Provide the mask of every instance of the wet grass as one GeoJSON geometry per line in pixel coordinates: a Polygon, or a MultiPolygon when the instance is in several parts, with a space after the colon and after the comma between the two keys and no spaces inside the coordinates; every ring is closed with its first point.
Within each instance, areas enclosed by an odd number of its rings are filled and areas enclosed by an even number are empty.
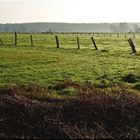
{"type": "Polygon", "coordinates": [[[5,45],[0,47],[0,86],[8,85],[27,84],[33,82],[41,84],[48,84],[52,85],[61,80],[67,79],[81,83],[83,82],[102,83],[105,81],[107,83],[120,83],[127,82],[133,85],[140,82],[140,77],[139,79],[140,71],[139,67],[140,65],[140,56],[139,35],[132,39],[136,43],[137,54],[132,54],[131,50],[126,37],[122,36],[118,38],[114,36],[112,37],[107,36],[105,37],[96,36],[94,37],[99,50],[95,51],[90,36],[86,35],[79,35],[81,49],[77,50],[76,35],[58,35],[60,42],[60,49],[56,49],[55,35],[33,34],[34,46],[30,46],[29,34],[18,34],[18,45],[14,47],[14,34],[0,34],[1,37],[5,45]],[[129,74],[135,75],[133,76],[138,78],[135,82],[130,82],[125,79],[129,74]]]}

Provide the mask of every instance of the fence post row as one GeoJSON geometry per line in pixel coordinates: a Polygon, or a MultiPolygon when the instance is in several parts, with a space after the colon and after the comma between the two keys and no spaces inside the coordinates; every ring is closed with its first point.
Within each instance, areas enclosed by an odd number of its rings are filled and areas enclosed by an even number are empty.
{"type": "MultiPolygon", "coordinates": [[[[137,51],[136,52],[136,47],[131,38],[127,39],[127,42],[128,40],[130,47],[131,45],[132,53],[136,53],[137,51]]],[[[57,48],[60,48],[58,36],[57,35],[55,36],[57,48]]],[[[95,48],[95,50],[98,50],[96,43],[93,37],[91,37],[91,39],[95,48]]],[[[15,38],[14,42],[15,40],[14,44],[17,45],[17,33],[15,32],[14,31],[15,38]]],[[[33,41],[33,37],[34,36],[30,35],[31,46],[35,45],[34,44],[33,41]]],[[[80,49],[80,45],[79,38],[77,35],[77,41],[78,49],[80,49]]],[[[1,38],[0,39],[0,45],[4,45],[4,44],[1,38]]],[[[119,37],[119,33],[117,33],[117,37],[119,37]]],[[[133,32],[133,36],[135,39],[135,35],[133,32]]],[[[112,36],[111,32],[110,34],[110,38],[112,36]]],[[[125,37],[127,37],[127,35],[125,32],[125,37]]],[[[97,34],[98,37],[99,35],[99,33],[95,33],[97,34]]],[[[95,34],[94,32],[93,35],[95,34]]]]}
{"type": "Polygon", "coordinates": [[[132,52],[132,53],[136,53],[135,45],[134,44],[131,38],[126,41],[128,41],[130,46],[131,46],[132,52]]]}
{"type": "Polygon", "coordinates": [[[57,48],[60,48],[59,43],[58,36],[57,35],[55,36],[57,48]]]}
{"type": "Polygon", "coordinates": [[[92,36],[91,39],[94,45],[95,49],[95,50],[99,50],[98,49],[95,41],[92,36]]]}

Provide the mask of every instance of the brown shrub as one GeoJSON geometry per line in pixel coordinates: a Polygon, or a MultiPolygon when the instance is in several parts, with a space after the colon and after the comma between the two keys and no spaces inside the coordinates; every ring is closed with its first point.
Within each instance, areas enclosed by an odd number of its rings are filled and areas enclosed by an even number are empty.
{"type": "MultiPolygon", "coordinates": [[[[68,138],[72,139],[79,138],[85,139],[108,138],[140,138],[140,96],[136,94],[131,93],[126,90],[120,90],[119,94],[109,93],[104,90],[99,92],[96,86],[89,83],[83,84],[78,84],[70,82],[65,81],[57,84],[53,88],[57,90],[64,88],[68,86],[72,86],[77,89],[77,94],[71,96],[71,98],[65,99],[54,99],[50,98],[49,100],[38,101],[34,99],[28,98],[27,94],[31,93],[32,94],[39,92],[45,94],[50,94],[48,89],[45,87],[43,88],[36,85],[22,86],[4,88],[0,90],[0,138],[40,138],[38,139],[46,138],[51,139],[49,138],[57,139],[59,138],[64,139],[68,138]]],[[[119,87],[122,88],[123,86],[119,87]]]]}

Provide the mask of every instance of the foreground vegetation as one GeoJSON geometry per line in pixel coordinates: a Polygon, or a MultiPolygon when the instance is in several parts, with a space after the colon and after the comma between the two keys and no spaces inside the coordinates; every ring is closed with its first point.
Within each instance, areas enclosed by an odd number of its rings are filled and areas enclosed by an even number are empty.
{"type": "Polygon", "coordinates": [[[102,87],[89,83],[79,84],[69,81],[62,81],[53,86],[45,87],[37,85],[18,86],[11,88],[5,88],[0,90],[0,130],[0,138],[34,138],[45,139],[43,138],[52,139],[74,139],[78,138],[87,139],[113,138],[116,139],[125,138],[129,139],[140,138],[140,112],[139,108],[140,104],[140,95],[132,92],[127,85],[112,85],[101,88],[105,91],[99,89],[102,87]],[[57,94],[57,96],[54,95],[54,90],[57,94]],[[74,92],[67,92],[72,91],[74,92]]]}
{"type": "Polygon", "coordinates": [[[72,138],[88,138],[92,139],[97,138],[140,138],[140,113],[139,109],[140,103],[140,50],[140,39],[138,35],[133,40],[136,45],[137,53],[132,55],[130,47],[125,36],[121,35],[117,38],[114,34],[111,38],[108,33],[106,36],[93,36],[97,44],[98,50],[95,50],[89,35],[80,35],[80,50],[77,49],[76,35],[58,35],[60,42],[60,48],[57,50],[54,35],[33,34],[33,46],[30,45],[29,34],[19,34],[17,45],[14,45],[14,34],[0,34],[0,37],[3,41],[4,45],[0,45],[0,138],[72,138]]]}

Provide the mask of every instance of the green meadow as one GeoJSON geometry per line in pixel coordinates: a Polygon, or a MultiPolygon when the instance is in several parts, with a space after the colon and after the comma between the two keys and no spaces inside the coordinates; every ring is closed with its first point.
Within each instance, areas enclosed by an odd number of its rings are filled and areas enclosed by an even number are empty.
{"type": "Polygon", "coordinates": [[[60,42],[60,48],[56,48],[55,34],[33,34],[33,46],[30,45],[30,34],[17,34],[17,46],[14,45],[14,34],[10,33],[8,34],[0,34],[0,38],[2,39],[4,45],[0,45],[0,86],[11,85],[23,84],[36,83],[46,85],[51,85],[56,83],[62,80],[69,80],[80,83],[89,82],[96,84],[125,83],[132,85],[130,86],[140,85],[140,36],[138,35],[133,36],[133,34],[127,34],[127,38],[124,34],[120,34],[118,38],[116,34],[109,35],[111,34],[78,34],[58,34],[59,44],[60,42]],[[137,53],[133,54],[127,40],[128,38],[132,38],[136,46],[137,53]],[[97,46],[99,50],[95,50],[93,44],[91,40],[91,36],[93,36],[97,46]],[[77,49],[77,35],[79,38],[80,46],[80,50],[77,49]]]}

